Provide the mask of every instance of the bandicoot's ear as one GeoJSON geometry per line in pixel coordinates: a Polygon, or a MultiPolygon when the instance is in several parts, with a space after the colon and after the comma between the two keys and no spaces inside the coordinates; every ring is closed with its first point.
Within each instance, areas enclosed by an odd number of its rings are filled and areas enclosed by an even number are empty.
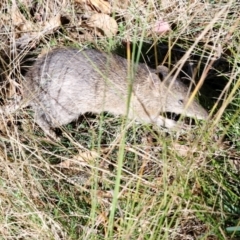
{"type": "Polygon", "coordinates": [[[177,78],[172,78],[174,77],[169,75],[170,72],[168,68],[162,65],[158,65],[160,66],[157,66],[157,69],[153,72],[156,74],[157,74],[159,79],[163,82],[164,82],[165,86],[178,86],[179,82],[179,79],[177,78]]]}
{"type": "Polygon", "coordinates": [[[162,65],[158,65],[156,70],[153,72],[156,73],[159,77],[162,82],[168,75],[169,73],[169,70],[166,66],[162,65]]]}
{"type": "Polygon", "coordinates": [[[158,65],[156,70],[151,69],[151,71],[149,75],[149,79],[150,87],[155,87],[161,85],[162,83],[168,75],[169,73],[169,69],[166,67],[162,65],[158,65]]]}
{"type": "Polygon", "coordinates": [[[164,85],[167,86],[171,85],[175,83],[175,81],[172,81],[173,79],[169,74],[170,71],[169,70],[166,66],[162,65],[158,65],[156,70],[153,70],[150,75],[151,77],[151,86],[156,86],[162,84],[164,81],[164,85]]]}

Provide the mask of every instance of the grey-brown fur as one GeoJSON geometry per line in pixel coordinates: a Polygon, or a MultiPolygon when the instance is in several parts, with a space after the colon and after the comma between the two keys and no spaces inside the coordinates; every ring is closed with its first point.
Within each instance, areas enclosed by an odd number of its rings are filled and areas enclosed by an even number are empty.
{"type": "MultiPolygon", "coordinates": [[[[127,60],[118,56],[109,54],[102,53],[96,50],[62,49],[56,49],[39,58],[25,76],[26,80],[23,90],[23,100],[32,107],[35,113],[35,120],[47,135],[55,136],[51,129],[69,123],[78,117],[78,116],[87,112],[99,113],[106,111],[116,115],[126,115],[127,111],[127,101],[129,94],[129,90],[130,82],[132,81],[132,91],[128,117],[144,123],[152,123],[169,128],[175,126],[175,121],[169,119],[165,119],[161,114],[165,112],[171,112],[201,119],[207,119],[207,112],[194,100],[186,110],[185,105],[188,99],[187,94],[189,89],[178,80],[168,76],[166,81],[161,82],[155,71],[144,64],[134,65],[135,71],[132,78],[129,76],[127,60]]],[[[162,66],[158,71],[165,77],[168,73],[166,68],[162,66]]]]}

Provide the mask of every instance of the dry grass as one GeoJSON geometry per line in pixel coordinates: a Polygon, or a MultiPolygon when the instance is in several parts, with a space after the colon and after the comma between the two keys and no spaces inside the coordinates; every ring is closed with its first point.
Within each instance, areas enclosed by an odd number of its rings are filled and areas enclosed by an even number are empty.
{"type": "Polygon", "coordinates": [[[171,135],[153,126],[144,126],[127,122],[104,113],[100,116],[83,116],[75,122],[63,127],[59,142],[48,139],[34,123],[31,109],[19,110],[9,116],[1,115],[0,158],[0,239],[187,239],[238,239],[240,235],[239,226],[240,200],[239,171],[240,148],[239,141],[240,104],[239,79],[240,65],[239,32],[240,6],[237,1],[144,1],[108,1],[98,0],[80,1],[39,1],[23,0],[21,1],[1,1],[0,6],[0,60],[1,104],[8,104],[8,99],[21,94],[21,82],[29,64],[37,55],[56,46],[64,45],[93,47],[107,51],[115,49],[130,42],[132,50],[137,52],[141,45],[147,48],[146,52],[151,59],[153,54],[148,51],[153,42],[152,52],[164,52],[157,61],[165,61],[179,69],[191,60],[195,67],[194,77],[201,82],[205,81],[200,98],[201,103],[211,112],[212,119],[204,125],[180,136],[171,135]],[[97,13],[104,13],[118,24],[118,33],[109,26],[96,30],[90,16],[97,13]],[[171,24],[172,32],[162,35],[154,31],[155,23],[162,18],[171,24]],[[236,227],[234,232],[226,227],[236,227]],[[174,51],[166,51],[166,46],[174,51]]]}

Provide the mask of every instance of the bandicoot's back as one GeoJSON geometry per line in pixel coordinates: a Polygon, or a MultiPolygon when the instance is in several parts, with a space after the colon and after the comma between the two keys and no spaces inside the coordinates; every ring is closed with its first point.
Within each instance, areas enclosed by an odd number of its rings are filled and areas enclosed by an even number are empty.
{"type": "Polygon", "coordinates": [[[107,111],[117,115],[125,115],[129,109],[128,117],[147,123],[152,122],[162,126],[171,127],[175,125],[175,121],[165,119],[161,114],[165,112],[171,112],[197,118],[204,119],[207,117],[207,113],[198,103],[193,101],[186,110],[185,107],[187,102],[188,88],[177,79],[168,76],[168,69],[162,66],[158,72],[164,79],[161,81],[155,71],[144,64],[132,65],[130,69],[127,60],[119,56],[103,53],[96,50],[83,50],[71,49],[56,49],[43,56],[38,59],[26,75],[26,81],[24,85],[24,97],[34,109],[36,121],[48,135],[53,135],[50,128],[66,124],[77,118],[81,114],[88,112],[99,113],[103,111],[107,111]],[[131,95],[131,100],[128,107],[128,99],[130,93],[131,95]]]}

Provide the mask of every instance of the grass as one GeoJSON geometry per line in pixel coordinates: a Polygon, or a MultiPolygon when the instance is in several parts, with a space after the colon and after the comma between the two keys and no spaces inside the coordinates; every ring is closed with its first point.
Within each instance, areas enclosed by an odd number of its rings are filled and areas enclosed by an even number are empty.
{"type": "Polygon", "coordinates": [[[0,5],[2,17],[0,21],[0,57],[1,101],[4,106],[15,93],[20,94],[22,81],[32,54],[38,55],[41,50],[63,45],[95,47],[107,51],[113,50],[119,52],[126,41],[131,40],[131,50],[143,61],[139,49],[146,47],[145,60],[152,59],[154,52],[160,52],[159,61],[164,61],[170,65],[179,66],[190,59],[196,65],[195,78],[200,79],[206,73],[206,78],[199,99],[212,115],[212,119],[187,133],[171,134],[155,126],[138,124],[106,113],[100,115],[86,114],[74,122],[57,130],[61,140],[54,141],[46,137],[34,122],[31,109],[19,110],[9,116],[1,115],[0,158],[0,239],[175,239],[238,239],[240,235],[239,226],[240,202],[239,171],[240,158],[239,131],[239,37],[239,4],[236,0],[225,3],[221,1],[171,1],[153,2],[146,4],[140,1],[131,1],[126,9],[117,2],[116,18],[119,26],[119,33],[110,39],[96,34],[86,23],[85,17],[100,10],[92,4],[83,5],[67,1],[64,7],[61,2],[38,1],[31,9],[32,3],[26,0],[15,4],[5,0],[0,5]],[[173,31],[160,37],[155,33],[150,33],[151,26],[161,15],[172,24],[173,31]],[[221,45],[221,57],[211,65],[211,61],[218,45],[221,45]],[[61,15],[61,27],[57,20],[53,21],[54,14],[51,8],[61,15]],[[47,32],[40,20],[44,12],[45,24],[52,22],[47,32]],[[41,37],[34,35],[23,35],[35,32],[41,33],[41,37]],[[15,26],[10,20],[10,11],[15,20],[15,26]],[[151,47],[153,41],[158,41],[158,45],[151,47]],[[181,48],[184,52],[176,51],[176,46],[181,48]],[[26,44],[25,38],[32,40],[26,44]],[[166,46],[174,50],[167,51],[166,46]]]}

